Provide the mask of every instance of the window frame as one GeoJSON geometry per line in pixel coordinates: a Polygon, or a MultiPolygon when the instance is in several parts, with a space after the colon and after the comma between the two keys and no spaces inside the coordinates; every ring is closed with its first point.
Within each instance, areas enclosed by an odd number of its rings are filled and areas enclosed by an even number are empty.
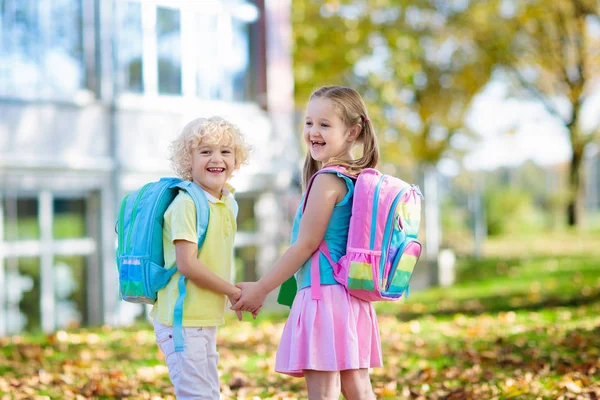
{"type": "MultiPolygon", "coordinates": [[[[115,0],[117,8],[128,3],[139,3],[141,8],[142,40],[142,93],[130,92],[123,83],[123,78],[121,60],[117,59],[114,64],[117,69],[115,73],[119,81],[116,97],[118,103],[122,101],[124,105],[141,98],[149,98],[156,102],[160,103],[177,99],[195,99],[203,101],[221,101],[230,102],[230,100],[203,98],[198,95],[198,71],[197,54],[194,50],[198,41],[196,34],[197,13],[217,16],[225,12],[230,18],[234,18],[231,8],[235,3],[222,0],[204,0],[200,2],[191,2],[184,0],[115,0]],[[180,11],[181,77],[181,94],[167,94],[159,92],[158,59],[158,42],[156,33],[157,13],[159,7],[164,8],[176,9],[180,11]]],[[[246,0],[245,5],[253,8],[258,16],[246,22],[251,25],[248,31],[248,55],[249,63],[247,73],[251,81],[255,73],[252,63],[256,56],[253,50],[252,37],[252,24],[259,24],[261,9],[252,1],[246,0]]],[[[255,91],[245,86],[244,100],[240,101],[231,100],[231,102],[244,103],[254,103],[255,91]]],[[[117,17],[114,23],[118,23],[117,17]]]]}

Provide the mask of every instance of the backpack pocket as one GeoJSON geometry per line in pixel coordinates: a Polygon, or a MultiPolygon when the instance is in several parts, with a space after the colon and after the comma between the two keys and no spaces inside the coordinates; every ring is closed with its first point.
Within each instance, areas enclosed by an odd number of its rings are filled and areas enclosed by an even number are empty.
{"type": "Polygon", "coordinates": [[[120,256],[118,259],[120,292],[121,298],[126,301],[134,303],[138,303],[153,304],[154,300],[148,295],[147,284],[147,279],[144,267],[144,264],[148,261],[141,257],[120,256]]]}
{"type": "Polygon", "coordinates": [[[379,291],[379,274],[376,266],[380,264],[381,252],[365,250],[349,250],[347,254],[338,261],[339,268],[334,268],[334,275],[335,279],[346,287],[351,295],[364,300],[371,301],[380,300],[379,291]]]}
{"type": "Polygon", "coordinates": [[[422,251],[422,245],[417,239],[407,238],[395,255],[385,282],[385,288],[381,293],[387,297],[394,298],[400,298],[404,292],[408,290],[408,285],[413,272],[422,251]]]}
{"type": "Polygon", "coordinates": [[[176,268],[166,269],[152,262],[147,257],[120,256],[119,259],[119,278],[121,298],[126,301],[134,303],[154,304],[156,300],[158,291],[166,286],[172,276],[177,270],[176,268]]]}

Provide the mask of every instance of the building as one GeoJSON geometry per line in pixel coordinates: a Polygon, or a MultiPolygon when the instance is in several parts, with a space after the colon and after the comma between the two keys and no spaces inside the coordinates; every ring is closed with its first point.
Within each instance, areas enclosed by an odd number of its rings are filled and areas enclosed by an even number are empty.
{"type": "Polygon", "coordinates": [[[278,255],[284,216],[278,200],[287,190],[300,156],[292,125],[293,81],[291,63],[289,0],[73,0],[33,1],[5,0],[0,3],[0,295],[0,336],[26,330],[50,331],[74,325],[127,323],[142,309],[119,301],[115,256],[116,236],[114,228],[120,198],[149,181],[173,174],[169,166],[167,145],[190,118],[217,114],[236,122],[254,148],[249,164],[234,177],[240,211],[236,253],[242,279],[252,279],[278,255]]]}

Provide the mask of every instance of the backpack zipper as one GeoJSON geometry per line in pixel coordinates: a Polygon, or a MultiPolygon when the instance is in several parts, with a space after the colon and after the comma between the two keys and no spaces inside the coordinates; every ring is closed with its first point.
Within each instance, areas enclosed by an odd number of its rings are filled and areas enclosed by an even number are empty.
{"type": "Polygon", "coordinates": [[[382,175],[380,178],[375,190],[373,206],[372,219],[371,225],[370,248],[372,250],[374,249],[375,239],[376,233],[377,217],[379,198],[380,188],[386,175],[382,175]]]}
{"type": "MultiPolygon", "coordinates": [[[[417,240],[412,238],[407,238],[402,247],[398,251],[394,260],[388,276],[388,280],[386,284],[386,293],[390,287],[393,280],[393,277],[397,270],[398,265],[403,253],[410,244],[414,242],[421,243],[417,240]]],[[[417,263],[418,261],[420,257],[417,257],[417,263]]],[[[404,289],[408,293],[408,289],[404,289]]]]}
{"type": "Polygon", "coordinates": [[[122,255],[124,250],[123,246],[124,244],[124,236],[123,232],[124,228],[124,222],[125,208],[127,200],[128,200],[129,194],[127,194],[124,198],[121,203],[119,214],[118,227],[118,237],[119,239],[118,256],[122,255]]]}
{"type": "MultiPolygon", "coordinates": [[[[159,199],[160,198],[164,192],[171,189],[172,182],[168,182],[166,185],[161,188],[160,187],[160,192],[158,195],[159,199]]],[[[149,237],[152,238],[154,234],[154,229],[155,225],[153,222],[150,226],[149,237]]],[[[154,215],[155,211],[159,204],[155,203],[150,214],[150,215],[154,215]]],[[[173,201],[177,195],[177,194],[173,197],[173,201]]],[[[180,189],[175,188],[178,190],[180,189]]],[[[151,253],[150,256],[152,255],[151,253]]],[[[166,265],[165,268],[167,267],[166,265]]]]}
{"type": "Polygon", "coordinates": [[[386,223],[382,247],[382,258],[381,256],[379,271],[380,269],[380,278],[382,281],[385,270],[385,264],[387,260],[384,256],[387,252],[387,248],[388,248],[392,238],[393,222],[394,217],[396,208],[398,203],[403,195],[403,190],[401,190],[396,196],[391,206],[392,212],[389,213],[388,220],[386,223]]]}
{"type": "Polygon", "coordinates": [[[133,228],[137,214],[138,210],[138,205],[141,198],[144,193],[150,184],[151,183],[147,183],[140,191],[136,199],[133,207],[132,216],[129,228],[127,239],[127,247],[126,252],[128,253],[131,249],[130,250],[131,244],[131,239],[133,228]]]}

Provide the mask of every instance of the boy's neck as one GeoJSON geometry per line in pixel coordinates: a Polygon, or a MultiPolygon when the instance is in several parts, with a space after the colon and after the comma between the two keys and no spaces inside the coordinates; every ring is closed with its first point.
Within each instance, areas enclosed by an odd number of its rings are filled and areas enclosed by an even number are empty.
{"type": "Polygon", "coordinates": [[[206,192],[212,196],[219,200],[221,200],[223,191],[223,187],[221,187],[216,193],[215,191],[205,187],[201,184],[195,181],[192,181],[199,186],[206,192]]]}

